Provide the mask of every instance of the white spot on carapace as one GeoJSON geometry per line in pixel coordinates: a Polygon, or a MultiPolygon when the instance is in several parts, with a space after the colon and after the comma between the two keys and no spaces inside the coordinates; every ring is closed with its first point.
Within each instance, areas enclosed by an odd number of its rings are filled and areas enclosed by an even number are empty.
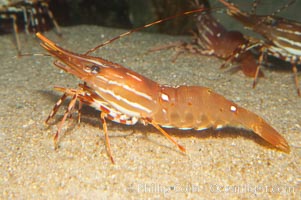
{"type": "Polygon", "coordinates": [[[218,126],[217,124],[215,129],[218,129],[216,130],[223,128],[223,125],[218,124],[218,126]]]}
{"type": "Polygon", "coordinates": [[[161,96],[162,100],[167,101],[169,101],[169,96],[167,94],[161,93],[161,96]]]}
{"type": "Polygon", "coordinates": [[[236,106],[233,106],[233,104],[230,108],[230,109],[232,112],[236,112],[237,110],[236,106]]]}
{"type": "Polygon", "coordinates": [[[221,37],[221,33],[217,33],[216,35],[218,38],[221,37]]]}

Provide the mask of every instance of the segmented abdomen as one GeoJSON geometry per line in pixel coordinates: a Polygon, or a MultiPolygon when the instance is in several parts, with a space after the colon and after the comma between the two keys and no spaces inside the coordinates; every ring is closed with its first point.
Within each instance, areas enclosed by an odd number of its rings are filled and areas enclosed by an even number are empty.
{"type": "Polygon", "coordinates": [[[152,120],[163,127],[173,127],[183,129],[194,129],[199,130],[206,129],[211,127],[216,128],[221,128],[226,126],[243,127],[251,130],[255,133],[274,146],[286,152],[290,151],[289,145],[285,139],[271,126],[262,118],[254,113],[247,110],[228,100],[224,97],[214,92],[208,88],[197,86],[182,86],[175,88],[166,86],[162,86],[159,95],[157,110],[153,115],[152,120]]]}
{"type": "Polygon", "coordinates": [[[160,91],[159,102],[161,108],[153,115],[153,120],[159,124],[165,127],[173,127],[185,129],[189,129],[191,128],[199,130],[204,129],[211,127],[220,128],[232,122],[235,117],[238,106],[232,102],[225,99],[223,96],[219,95],[208,88],[197,86],[182,86],[175,88],[166,86],[162,86],[160,91]]]}

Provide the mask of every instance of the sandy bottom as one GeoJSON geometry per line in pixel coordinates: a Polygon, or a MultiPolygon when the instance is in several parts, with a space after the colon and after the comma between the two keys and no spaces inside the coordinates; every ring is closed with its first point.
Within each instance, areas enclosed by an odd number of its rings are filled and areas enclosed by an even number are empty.
{"type": "MultiPolygon", "coordinates": [[[[124,198],[133,199],[160,198],[195,199],[199,198],[208,199],[216,198],[251,199],[258,197],[262,199],[300,199],[301,175],[301,98],[297,97],[291,73],[264,69],[266,77],[260,81],[256,89],[251,89],[252,79],[247,78],[240,72],[233,74],[219,69],[221,61],[211,57],[183,54],[174,64],[171,60],[175,54],[175,50],[147,53],[149,48],[189,38],[178,38],[169,36],[141,33],[137,33],[106,46],[94,54],[126,66],[162,84],[177,85],[199,85],[209,87],[231,100],[263,117],[286,138],[291,147],[291,154],[286,154],[272,148],[253,133],[245,130],[228,128],[217,131],[212,130],[198,131],[182,131],[174,129],[167,130],[178,142],[187,148],[187,154],[182,153],[153,127],[140,125],[130,126],[109,122],[108,127],[112,149],[116,164],[111,164],[106,152],[102,130],[98,117],[99,113],[87,107],[84,108],[81,125],[76,125],[75,120],[69,120],[64,129],[65,134],[61,137],[58,150],[54,150],[52,137],[58,126],[45,126],[44,121],[61,94],[53,90],[54,85],[76,88],[80,81],[74,77],[59,70],[52,64],[53,58],[38,56],[17,58],[12,34],[0,37],[0,58],[1,62],[0,89],[1,100],[0,109],[0,199],[30,199],[34,198],[61,199],[89,199],[97,197],[104,199],[117,199],[124,198]]],[[[92,26],[63,27],[63,38],[59,38],[54,32],[48,32],[47,36],[64,47],[79,53],[125,31],[92,26]]],[[[35,38],[20,35],[24,53],[39,53],[44,52],[35,38]]],[[[55,119],[59,120],[63,113],[63,108],[55,119]]]]}

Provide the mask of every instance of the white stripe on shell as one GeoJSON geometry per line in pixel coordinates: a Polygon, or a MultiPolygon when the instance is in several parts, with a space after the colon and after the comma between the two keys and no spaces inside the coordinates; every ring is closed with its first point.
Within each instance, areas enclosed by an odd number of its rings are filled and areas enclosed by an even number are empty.
{"type": "Polygon", "coordinates": [[[102,76],[96,76],[96,77],[101,79],[108,83],[109,84],[118,86],[123,88],[131,92],[132,92],[137,95],[145,98],[148,100],[152,100],[152,97],[142,92],[140,92],[134,89],[129,86],[115,81],[109,80],[102,76]]]}
{"type": "MultiPolygon", "coordinates": [[[[148,113],[149,113],[153,112],[149,109],[137,103],[133,102],[130,101],[120,96],[115,94],[113,91],[104,89],[102,88],[96,88],[100,91],[110,95],[116,99],[118,101],[122,101],[131,106],[132,107],[142,110],[148,113]]],[[[125,108],[114,102],[110,101],[108,102],[113,105],[116,109],[123,113],[128,114],[126,115],[140,117],[140,113],[129,110],[125,108]]],[[[98,93],[97,90],[96,93],[98,93]]]]}
{"type": "Polygon", "coordinates": [[[289,33],[297,35],[300,35],[301,37],[301,32],[288,29],[277,28],[275,29],[281,32],[289,33]]]}
{"type": "Polygon", "coordinates": [[[286,42],[294,46],[297,46],[299,49],[288,47],[287,47],[284,45],[279,44],[277,41],[274,41],[274,42],[277,46],[281,47],[287,51],[295,55],[300,55],[301,57],[301,44],[300,42],[296,42],[283,37],[277,37],[277,39],[280,39],[278,40],[286,42]]]}

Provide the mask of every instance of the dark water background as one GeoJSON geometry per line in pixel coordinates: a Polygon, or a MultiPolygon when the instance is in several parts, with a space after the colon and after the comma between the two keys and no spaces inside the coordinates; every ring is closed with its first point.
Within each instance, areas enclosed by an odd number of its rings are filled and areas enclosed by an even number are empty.
{"type": "MultiPolygon", "coordinates": [[[[96,25],[109,27],[130,29],[147,24],[156,20],[171,16],[190,10],[197,8],[194,2],[204,3],[214,9],[213,13],[222,23],[222,24],[231,29],[243,29],[239,23],[227,15],[223,5],[217,0],[148,0],[144,1],[138,0],[49,0],[49,6],[60,26],[71,26],[83,24],[88,25],[96,25]]],[[[142,31],[148,31],[165,33],[173,35],[178,35],[189,34],[195,27],[193,18],[194,14],[189,16],[183,16],[151,27],[142,31]]],[[[260,0],[258,4],[256,11],[257,14],[269,15],[271,14],[284,5],[288,4],[289,1],[283,0],[272,1],[268,0],[260,0]]],[[[295,3],[277,14],[278,15],[290,19],[300,21],[301,15],[299,11],[301,7],[301,1],[296,1],[295,3]]],[[[236,4],[241,9],[248,12],[252,9],[253,0],[240,1],[238,0],[231,1],[236,4]]],[[[11,26],[10,21],[1,20],[0,27],[0,32],[10,32],[11,26]],[[4,23],[9,23],[9,25],[4,25],[4,23]]],[[[18,18],[19,24],[19,29],[22,29],[22,17],[18,18]]]]}
{"type": "MultiPolygon", "coordinates": [[[[224,25],[232,27],[240,27],[236,21],[230,19],[226,16],[224,6],[217,0],[212,0],[208,1],[202,0],[149,0],[145,1],[137,0],[58,0],[52,0],[50,3],[50,7],[53,11],[56,17],[62,26],[76,25],[81,24],[89,24],[128,29],[143,25],[153,21],[177,14],[182,12],[196,8],[194,1],[195,2],[210,4],[210,7],[214,9],[222,8],[212,12],[220,13],[221,14],[216,14],[217,18],[222,21],[224,25]]],[[[176,19],[152,27],[151,30],[170,34],[188,34],[188,31],[194,28],[192,16],[190,17],[179,17],[176,19]]],[[[284,0],[271,1],[269,0],[260,0],[258,4],[256,11],[257,14],[267,15],[271,14],[284,5],[285,5],[290,1],[284,0]]],[[[277,14],[278,15],[290,19],[301,21],[301,15],[299,11],[301,7],[301,1],[296,1],[295,3],[277,14]]],[[[252,9],[253,0],[246,0],[244,1],[236,0],[231,1],[236,4],[241,9],[248,12],[252,9]]]]}

